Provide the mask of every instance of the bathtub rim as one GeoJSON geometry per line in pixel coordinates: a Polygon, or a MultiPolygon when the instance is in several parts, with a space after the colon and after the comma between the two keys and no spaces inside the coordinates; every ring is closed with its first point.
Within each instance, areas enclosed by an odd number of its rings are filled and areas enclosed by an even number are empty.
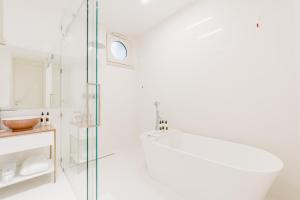
{"type": "Polygon", "coordinates": [[[256,147],[244,144],[215,138],[203,136],[201,135],[192,134],[181,131],[177,129],[172,129],[168,131],[167,132],[155,131],[154,130],[145,132],[140,135],[140,139],[143,141],[148,141],[157,146],[170,150],[183,154],[190,156],[194,158],[201,159],[208,162],[226,167],[235,169],[239,171],[257,173],[266,173],[264,174],[278,173],[282,171],[284,167],[284,164],[282,160],[277,156],[263,149],[256,147]],[[266,154],[272,158],[273,159],[277,161],[279,166],[275,169],[269,170],[261,170],[249,169],[228,164],[218,161],[206,158],[202,156],[192,153],[178,149],[170,147],[170,146],[159,143],[158,140],[159,139],[163,137],[167,137],[173,131],[175,131],[183,134],[187,134],[204,138],[217,141],[235,145],[240,145],[240,146],[256,150],[266,154]]]}

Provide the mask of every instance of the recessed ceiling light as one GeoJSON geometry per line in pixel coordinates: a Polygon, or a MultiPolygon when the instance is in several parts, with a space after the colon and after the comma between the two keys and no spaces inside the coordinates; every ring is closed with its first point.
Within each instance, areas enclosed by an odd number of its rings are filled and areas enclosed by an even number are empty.
{"type": "Polygon", "coordinates": [[[149,4],[151,0],[141,0],[141,3],[144,5],[148,4],[148,2],[149,4]]]}
{"type": "Polygon", "coordinates": [[[199,36],[198,39],[201,40],[209,37],[223,31],[223,29],[221,28],[214,30],[210,32],[208,32],[204,34],[199,36]]]}
{"type": "Polygon", "coordinates": [[[209,17],[205,18],[197,22],[186,27],[185,30],[188,31],[194,29],[203,24],[213,19],[213,17],[209,17]]]}

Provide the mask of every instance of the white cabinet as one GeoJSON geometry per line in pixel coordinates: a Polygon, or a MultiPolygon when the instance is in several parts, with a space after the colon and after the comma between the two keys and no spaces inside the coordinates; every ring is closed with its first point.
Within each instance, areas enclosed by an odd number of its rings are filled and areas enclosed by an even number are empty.
{"type": "Polygon", "coordinates": [[[0,182],[0,188],[1,188],[20,182],[34,178],[40,176],[47,174],[53,173],[54,181],[55,183],[56,179],[56,129],[42,128],[40,129],[35,129],[30,131],[18,132],[11,132],[0,134],[0,156],[7,155],[14,153],[22,152],[35,149],[41,149],[45,147],[49,147],[49,159],[51,159],[52,163],[51,167],[46,171],[41,172],[33,175],[25,176],[17,175],[12,181],[8,182],[0,182]]]}

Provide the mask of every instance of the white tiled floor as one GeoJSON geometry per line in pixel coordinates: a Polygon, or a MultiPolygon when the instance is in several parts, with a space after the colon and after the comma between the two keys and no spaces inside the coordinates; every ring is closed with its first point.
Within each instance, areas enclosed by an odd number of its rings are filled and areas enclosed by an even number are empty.
{"type": "Polygon", "coordinates": [[[115,155],[104,159],[100,163],[100,189],[102,200],[168,200],[178,200],[178,197],[156,182],[149,177],[147,173],[143,153],[141,147],[135,146],[128,149],[121,151],[115,155]]]}
{"type": "MultiPolygon", "coordinates": [[[[100,200],[179,200],[179,198],[169,190],[153,180],[148,175],[145,166],[144,156],[140,146],[132,146],[134,147],[124,149],[118,152],[114,155],[100,160],[100,176],[99,180],[100,192],[100,200]]],[[[61,174],[58,179],[56,184],[49,182],[49,177],[42,177],[26,183],[19,184],[13,187],[0,191],[0,199],[11,200],[75,200],[72,190],[64,174],[61,174]]],[[[72,176],[73,185],[78,196],[83,195],[82,197],[84,200],[85,194],[79,191],[86,187],[83,181],[85,178],[85,170],[77,169],[73,171],[69,171],[68,174],[72,176]]]]}

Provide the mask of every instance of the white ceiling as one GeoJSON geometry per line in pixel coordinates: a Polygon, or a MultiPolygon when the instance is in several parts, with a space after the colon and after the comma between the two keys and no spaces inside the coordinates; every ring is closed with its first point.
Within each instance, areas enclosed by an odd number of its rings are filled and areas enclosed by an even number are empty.
{"type": "Polygon", "coordinates": [[[4,0],[3,29],[4,38],[7,45],[11,47],[17,47],[23,49],[41,52],[59,52],[60,43],[61,35],[60,30],[60,26],[62,15],[63,8],[67,6],[67,2],[58,0],[28,0],[24,1],[16,0],[4,0]]]}
{"type": "MultiPolygon", "coordinates": [[[[26,49],[30,47],[34,50],[42,50],[47,52],[51,49],[56,49],[60,40],[60,23],[64,22],[64,16],[68,14],[74,14],[83,0],[28,0],[24,1],[16,0],[4,0],[4,36],[8,44],[26,49]]],[[[100,23],[105,25],[108,31],[119,32],[131,36],[137,36],[145,32],[166,19],[166,18],[197,0],[99,0],[100,4],[100,23]],[[146,4],[141,3],[146,1],[146,4]]]]}
{"type": "Polygon", "coordinates": [[[100,16],[100,22],[106,26],[110,31],[118,32],[132,36],[136,36],[141,34],[150,29],[164,20],[171,15],[187,6],[196,0],[100,0],[101,13],[100,16]]]}

